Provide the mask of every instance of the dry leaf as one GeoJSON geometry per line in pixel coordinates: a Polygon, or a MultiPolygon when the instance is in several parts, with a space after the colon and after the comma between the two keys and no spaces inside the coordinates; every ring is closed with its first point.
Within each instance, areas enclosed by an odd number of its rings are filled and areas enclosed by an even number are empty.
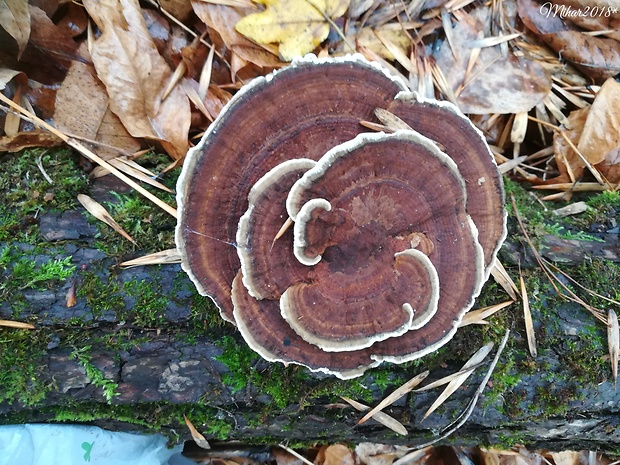
{"type": "Polygon", "coordinates": [[[76,299],[76,292],[77,280],[74,279],[66,294],[66,299],[65,304],[67,308],[70,308],[76,305],[77,300],[76,299]]]}
{"type": "Polygon", "coordinates": [[[454,52],[448,43],[444,42],[436,57],[437,66],[443,72],[449,89],[453,92],[459,90],[456,102],[462,111],[475,114],[504,113],[519,113],[529,111],[540,102],[551,90],[551,80],[547,72],[539,63],[515,56],[510,50],[504,57],[500,45],[482,48],[472,68],[469,63],[472,50],[466,43],[477,39],[480,31],[488,30],[486,23],[492,16],[489,9],[485,7],[479,7],[457,23],[453,29],[454,41],[454,52]],[[455,53],[458,59],[454,58],[455,53]]]}
{"type": "Polygon", "coordinates": [[[584,108],[578,109],[570,113],[567,119],[567,126],[559,130],[564,131],[564,137],[558,132],[554,133],[553,142],[556,164],[560,175],[545,182],[551,184],[567,182],[573,182],[581,176],[585,168],[585,164],[569,144],[569,139],[575,146],[578,142],[582,131],[590,108],[584,108]]]}
{"type": "Polygon", "coordinates": [[[8,136],[0,137],[0,152],[18,152],[26,148],[35,147],[50,147],[62,145],[62,140],[55,135],[46,131],[37,129],[33,131],[21,132],[12,137],[8,136]]]}
{"type": "Polygon", "coordinates": [[[366,442],[363,442],[356,445],[355,449],[355,453],[360,463],[367,465],[392,465],[395,459],[402,457],[408,449],[406,447],[383,444],[378,444],[366,442]]]}
{"type": "Polygon", "coordinates": [[[620,83],[608,78],[599,91],[591,107],[576,110],[570,113],[567,119],[568,128],[554,134],[554,143],[555,159],[560,175],[545,182],[546,184],[573,183],[582,176],[587,162],[601,172],[610,183],[620,183],[620,83]],[[576,153],[573,146],[577,148],[585,160],[576,153]]]}
{"type": "Polygon", "coordinates": [[[181,257],[178,249],[169,249],[158,252],[127,261],[121,263],[120,266],[127,267],[160,264],[172,264],[181,263],[181,257]]]}
{"type": "Polygon", "coordinates": [[[94,68],[90,65],[74,61],[56,96],[54,122],[57,128],[72,134],[107,145],[90,146],[101,158],[108,160],[119,155],[119,151],[132,153],[140,149],[140,142],[129,134],[119,119],[109,108],[109,100],[103,83],[96,77],[94,68]]]}
{"type": "Polygon", "coordinates": [[[491,342],[480,348],[463,366],[459,371],[463,371],[463,374],[449,383],[441,394],[426,412],[423,417],[422,420],[426,418],[447,400],[447,398],[461,386],[473,372],[473,368],[481,363],[486,357],[493,347],[494,344],[491,342]]]}
{"type": "MultiPolygon", "coordinates": [[[[588,34],[568,21],[573,16],[595,16],[585,13],[586,9],[581,3],[573,7],[573,15],[561,14],[566,11],[568,1],[546,2],[534,0],[518,0],[518,7],[519,15],[528,29],[534,32],[544,42],[561,55],[562,59],[572,62],[585,74],[594,79],[602,80],[612,77],[620,72],[620,42],[612,38],[599,37],[588,34]]],[[[609,14],[610,21],[598,22],[601,27],[616,25],[616,21],[610,18],[617,15],[609,14]]],[[[601,8],[613,13],[609,8],[615,8],[609,3],[601,3],[601,8]]],[[[591,21],[589,27],[593,27],[591,21]]]]}
{"type": "Polygon", "coordinates": [[[314,465],[313,463],[303,456],[298,453],[294,450],[283,444],[278,444],[278,447],[285,451],[294,457],[295,457],[307,465],[314,465]]]}
{"type": "MultiPolygon", "coordinates": [[[[67,63],[71,60],[81,59],[80,55],[77,53],[78,45],[68,33],[66,30],[59,27],[51,20],[43,10],[35,6],[30,5],[31,32],[30,35],[30,45],[39,52],[44,52],[48,62],[51,58],[56,61],[66,61],[67,63]]],[[[59,66],[55,62],[54,65],[59,66]]]]}
{"type": "Polygon", "coordinates": [[[111,216],[103,206],[88,196],[83,194],[78,194],[77,199],[84,207],[88,212],[101,221],[107,224],[124,237],[133,243],[136,244],[133,238],[127,233],[123,229],[111,216]]]}
{"type": "Polygon", "coordinates": [[[0,0],[0,25],[10,36],[14,38],[18,46],[18,51],[17,58],[19,59],[28,44],[31,28],[30,14],[27,0],[0,0]]]}
{"type": "Polygon", "coordinates": [[[66,35],[76,38],[85,32],[88,26],[88,17],[84,8],[76,2],[68,2],[63,5],[63,11],[64,13],[55,23],[59,28],[64,31],[66,35]]]}
{"type": "Polygon", "coordinates": [[[247,39],[234,28],[235,24],[243,17],[256,11],[254,9],[234,7],[209,3],[199,0],[193,0],[192,4],[195,14],[208,26],[217,32],[226,46],[228,48],[245,60],[259,66],[270,67],[276,67],[282,65],[277,56],[247,39]]]}
{"type": "Polygon", "coordinates": [[[171,70],[159,53],[149,33],[139,5],[136,0],[128,0],[121,3],[114,0],[85,0],[84,6],[101,31],[101,35],[92,43],[92,57],[99,79],[105,84],[110,100],[110,107],[133,136],[159,140],[167,152],[176,160],[184,156],[189,146],[188,137],[191,115],[188,98],[180,87],[175,87],[167,98],[162,101],[163,92],[172,74],[171,70]]]}
{"type": "Polygon", "coordinates": [[[187,426],[190,431],[192,438],[196,444],[200,447],[204,449],[210,449],[211,447],[210,445],[203,435],[196,429],[192,423],[185,414],[183,416],[187,426]]]}
{"type": "Polygon", "coordinates": [[[381,37],[388,39],[390,43],[398,47],[402,53],[407,54],[411,46],[411,39],[399,24],[391,23],[377,28],[365,27],[358,31],[356,38],[357,45],[365,48],[388,60],[395,61],[395,56],[380,40],[375,31],[377,31],[381,37]],[[394,27],[396,24],[397,28],[394,27]]]}
{"type": "MultiPolygon", "coordinates": [[[[609,170],[609,166],[613,165],[620,153],[620,83],[612,79],[608,79],[598,92],[586,119],[577,147],[590,163],[594,165],[601,163],[605,166],[604,170],[609,170]]],[[[616,178],[607,177],[609,182],[620,182],[620,177],[616,178]]]]}
{"type": "Polygon", "coordinates": [[[335,19],[344,15],[349,5],[349,0],[257,0],[257,2],[265,5],[265,11],[247,16],[240,20],[235,26],[237,31],[254,41],[263,44],[279,43],[279,55],[282,60],[288,61],[312,51],[328,37],[330,26],[328,18],[335,19]]]}
{"type": "Polygon", "coordinates": [[[561,452],[549,452],[552,458],[556,465],[580,465],[580,453],[575,451],[563,451],[561,452]]]}
{"type": "Polygon", "coordinates": [[[188,19],[192,12],[191,0],[158,0],[159,5],[165,10],[177,19],[184,22],[188,19]]]}
{"type": "Polygon", "coordinates": [[[352,451],[346,446],[342,444],[335,444],[327,446],[321,448],[314,462],[315,465],[355,465],[355,460],[352,451]]]}
{"type": "Polygon", "coordinates": [[[24,78],[27,84],[27,79],[25,74],[21,71],[14,70],[6,68],[0,68],[0,90],[4,90],[7,84],[17,76],[20,75],[24,78]]]}
{"type": "Polygon", "coordinates": [[[0,320],[0,326],[7,327],[9,327],[19,329],[35,329],[35,326],[31,324],[19,322],[8,320],[0,320]]]}

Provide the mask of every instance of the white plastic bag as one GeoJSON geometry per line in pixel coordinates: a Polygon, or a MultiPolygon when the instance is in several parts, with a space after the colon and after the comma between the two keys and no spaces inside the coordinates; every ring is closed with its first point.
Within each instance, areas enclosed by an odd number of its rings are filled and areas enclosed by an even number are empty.
{"type": "Polygon", "coordinates": [[[167,465],[171,456],[180,454],[182,445],[169,450],[166,446],[167,439],[160,435],[144,435],[107,431],[97,427],[70,425],[40,424],[0,426],[0,465],[161,465],[167,465]]]}

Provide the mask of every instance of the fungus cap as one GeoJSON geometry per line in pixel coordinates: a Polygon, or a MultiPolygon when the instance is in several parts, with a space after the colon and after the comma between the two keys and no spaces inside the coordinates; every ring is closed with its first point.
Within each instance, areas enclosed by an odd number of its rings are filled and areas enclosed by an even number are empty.
{"type": "Polygon", "coordinates": [[[176,238],[183,266],[202,294],[212,297],[225,319],[234,322],[249,345],[267,360],[298,364],[343,378],[359,376],[368,368],[385,361],[403,363],[438,349],[452,337],[464,313],[473,305],[507,231],[502,179],[483,136],[457,108],[448,103],[424,99],[406,91],[405,85],[378,66],[355,56],[337,59],[307,57],[246,86],[236,94],[209,129],[200,144],[189,153],[177,186],[179,213],[176,238]],[[406,129],[389,134],[368,134],[359,121],[373,119],[377,108],[401,118],[406,129]],[[284,230],[282,226],[292,221],[294,226],[284,230]]]}
{"type": "Polygon", "coordinates": [[[351,139],[365,130],[358,121],[372,119],[375,108],[385,108],[399,92],[407,89],[403,81],[391,76],[381,67],[365,60],[359,54],[335,59],[321,59],[311,56],[296,60],[289,66],[264,77],[255,79],[233,96],[197,146],[188,152],[177,186],[178,221],[176,231],[176,241],[184,268],[201,294],[209,296],[219,308],[223,318],[232,321],[231,284],[240,266],[235,247],[236,233],[239,219],[248,207],[248,193],[257,180],[279,163],[292,158],[308,158],[316,160],[334,146],[351,139]]]}

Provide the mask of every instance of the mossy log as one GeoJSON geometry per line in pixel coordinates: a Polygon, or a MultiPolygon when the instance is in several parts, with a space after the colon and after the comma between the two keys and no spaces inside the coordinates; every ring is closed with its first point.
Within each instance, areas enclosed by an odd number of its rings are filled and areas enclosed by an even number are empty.
{"type": "MultiPolygon", "coordinates": [[[[385,410],[408,428],[408,436],[399,436],[372,420],[358,427],[361,415],[342,400],[343,395],[373,406],[407,380],[428,368],[430,381],[459,370],[463,363],[487,341],[499,342],[508,327],[512,334],[492,377],[468,422],[445,441],[467,445],[509,446],[518,443],[533,448],[563,449],[576,448],[618,453],[620,447],[619,396],[610,374],[605,326],[580,306],[563,300],[538,268],[529,266],[515,223],[501,257],[515,280],[518,275],[517,261],[521,262],[529,295],[538,343],[538,357],[532,358],[527,351],[521,305],[517,302],[490,319],[491,324],[463,327],[451,342],[436,353],[403,365],[382,365],[357,379],[346,381],[312,373],[301,367],[267,363],[250,350],[230,324],[223,322],[209,300],[198,295],[179,265],[121,268],[118,263],[146,252],[125,243],[105,226],[92,223],[78,207],[19,216],[18,208],[11,209],[12,229],[0,228],[0,319],[32,323],[36,329],[0,328],[0,423],[47,422],[85,422],[117,430],[159,431],[178,441],[190,437],[182,419],[184,413],[207,438],[232,439],[265,444],[281,442],[292,444],[375,441],[413,446],[431,441],[465,409],[489,365],[482,366],[438,411],[423,420],[423,415],[439,394],[438,390],[407,395],[385,410]]],[[[581,253],[566,270],[583,285],[616,299],[620,283],[620,267],[610,261],[584,259],[581,253]]],[[[157,224],[153,237],[169,246],[174,220],[157,221],[142,211],[133,217],[143,230],[157,224]]],[[[489,281],[479,299],[478,307],[509,300],[498,285],[489,281]]]]}

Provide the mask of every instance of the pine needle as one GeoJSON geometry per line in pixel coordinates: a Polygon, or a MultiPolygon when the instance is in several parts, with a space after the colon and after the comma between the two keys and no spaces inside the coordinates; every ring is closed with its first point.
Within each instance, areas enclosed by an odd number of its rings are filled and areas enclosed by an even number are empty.
{"type": "Polygon", "coordinates": [[[392,404],[415,388],[419,384],[429,375],[429,371],[426,371],[417,375],[394,391],[363,417],[358,421],[358,425],[362,424],[379,412],[388,406],[392,404]]]}
{"type": "Polygon", "coordinates": [[[120,263],[120,266],[125,267],[131,267],[147,265],[151,265],[172,264],[181,263],[181,257],[179,251],[176,249],[169,249],[157,252],[120,263]]]}
{"type": "Polygon", "coordinates": [[[137,245],[135,241],[114,219],[102,205],[90,197],[84,194],[78,194],[77,199],[84,207],[84,208],[96,218],[110,226],[118,233],[131,242],[137,245]]]}
{"type": "Polygon", "coordinates": [[[620,336],[618,318],[614,310],[610,308],[608,315],[607,331],[608,337],[608,343],[610,358],[612,373],[614,381],[614,386],[617,387],[618,365],[620,350],[620,336]]]}
{"type": "MultiPolygon", "coordinates": [[[[382,412],[377,412],[373,417],[374,420],[390,429],[391,430],[403,436],[408,434],[407,430],[402,424],[392,417],[382,412]]],[[[353,407],[359,411],[364,412],[371,408],[366,405],[349,398],[341,396],[342,399],[348,403],[353,407]]]]}
{"type": "Polygon", "coordinates": [[[422,420],[426,418],[440,406],[462,385],[473,372],[470,368],[481,363],[486,357],[493,347],[493,343],[491,342],[482,347],[465,363],[461,369],[464,372],[460,376],[450,382],[441,394],[426,412],[423,417],[422,420]]]}
{"type": "Polygon", "coordinates": [[[521,293],[523,305],[524,319],[528,346],[530,353],[533,358],[537,358],[537,348],[535,335],[531,313],[529,303],[529,299],[526,288],[524,279],[520,271],[520,277],[521,293]]]}
{"type": "Polygon", "coordinates": [[[0,326],[5,327],[9,327],[19,329],[35,329],[35,326],[31,324],[20,322],[9,320],[0,320],[0,326]]]}

